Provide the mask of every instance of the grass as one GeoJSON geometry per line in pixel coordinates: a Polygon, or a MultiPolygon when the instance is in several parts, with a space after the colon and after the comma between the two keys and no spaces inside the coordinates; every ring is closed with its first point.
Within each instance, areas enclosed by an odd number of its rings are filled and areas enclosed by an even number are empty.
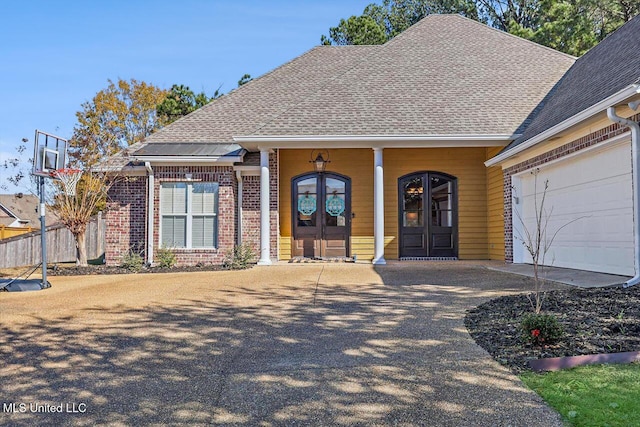
{"type": "Polygon", "coordinates": [[[567,370],[542,374],[528,373],[521,375],[523,382],[530,388],[542,396],[544,400],[558,411],[570,426],[640,426],[640,412],[637,407],[640,400],[640,363],[633,364],[601,365],[585,366],[567,370]]]}

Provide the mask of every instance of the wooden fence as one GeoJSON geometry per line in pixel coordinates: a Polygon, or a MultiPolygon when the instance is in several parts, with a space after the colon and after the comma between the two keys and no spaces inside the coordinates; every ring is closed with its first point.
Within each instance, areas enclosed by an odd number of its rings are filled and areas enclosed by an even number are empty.
{"type": "Polygon", "coordinates": [[[0,225],[0,239],[4,239],[28,233],[34,231],[33,227],[11,227],[3,225],[0,225]]]}
{"type": "MultiPolygon", "coordinates": [[[[0,268],[6,268],[28,266],[39,264],[42,260],[41,251],[41,235],[39,229],[37,231],[5,239],[0,241],[0,268]]],[[[48,264],[68,262],[76,261],[76,249],[75,240],[72,234],[64,225],[58,224],[46,227],[47,255],[48,264]]],[[[87,228],[86,237],[87,256],[89,260],[98,258],[104,255],[105,229],[105,221],[101,214],[93,218],[87,228]]]]}

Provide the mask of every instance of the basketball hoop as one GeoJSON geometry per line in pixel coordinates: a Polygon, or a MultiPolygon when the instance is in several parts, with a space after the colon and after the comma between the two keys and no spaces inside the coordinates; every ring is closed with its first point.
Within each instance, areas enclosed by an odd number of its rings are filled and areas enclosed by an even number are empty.
{"type": "Polygon", "coordinates": [[[64,187],[65,193],[68,196],[75,196],[76,192],[75,192],[77,184],[81,178],[83,171],[76,169],[65,168],[63,169],[58,169],[51,172],[52,177],[61,181],[64,187]]]}

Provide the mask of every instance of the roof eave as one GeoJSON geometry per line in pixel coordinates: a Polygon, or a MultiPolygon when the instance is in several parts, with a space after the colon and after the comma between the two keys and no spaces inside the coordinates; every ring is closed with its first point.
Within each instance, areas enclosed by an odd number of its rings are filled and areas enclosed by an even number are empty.
{"type": "Polygon", "coordinates": [[[243,158],[242,154],[241,156],[136,156],[134,160],[142,162],[148,162],[154,166],[174,166],[178,164],[200,165],[231,166],[236,162],[241,162],[243,158]]]}
{"type": "Polygon", "coordinates": [[[18,220],[20,219],[16,214],[5,205],[1,203],[0,204],[0,209],[4,210],[8,215],[18,220]]]}
{"type": "Polygon", "coordinates": [[[593,105],[577,114],[523,142],[508,150],[499,154],[485,162],[485,166],[489,167],[498,165],[505,161],[530,148],[553,137],[558,134],[606,110],[609,106],[613,106],[621,103],[631,97],[640,93],[640,84],[635,83],[593,105]]]}
{"type": "Polygon", "coordinates": [[[237,136],[232,139],[244,148],[250,151],[257,151],[261,149],[309,149],[311,144],[318,144],[328,148],[429,148],[452,147],[474,147],[505,146],[520,135],[508,134],[479,135],[467,134],[462,135],[334,135],[322,136],[318,135],[304,136],[281,136],[277,135],[257,136],[237,136]]]}

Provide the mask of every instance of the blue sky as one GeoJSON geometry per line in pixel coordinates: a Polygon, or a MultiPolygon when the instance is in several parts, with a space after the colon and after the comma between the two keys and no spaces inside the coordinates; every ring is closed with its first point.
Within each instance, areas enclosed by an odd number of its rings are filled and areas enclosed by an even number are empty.
{"type": "Polygon", "coordinates": [[[195,91],[204,90],[211,95],[221,84],[223,93],[233,89],[242,75],[248,73],[257,77],[319,44],[320,37],[343,18],[361,14],[366,5],[375,0],[344,0],[298,1],[294,0],[244,1],[240,0],[122,1],[80,1],[10,0],[3,3],[0,31],[0,161],[15,154],[15,148],[22,138],[28,138],[31,145],[35,128],[67,138],[71,136],[75,122],[75,111],[108,84],[107,79],[132,78],[168,88],[174,83],[187,85],[195,91]]]}

